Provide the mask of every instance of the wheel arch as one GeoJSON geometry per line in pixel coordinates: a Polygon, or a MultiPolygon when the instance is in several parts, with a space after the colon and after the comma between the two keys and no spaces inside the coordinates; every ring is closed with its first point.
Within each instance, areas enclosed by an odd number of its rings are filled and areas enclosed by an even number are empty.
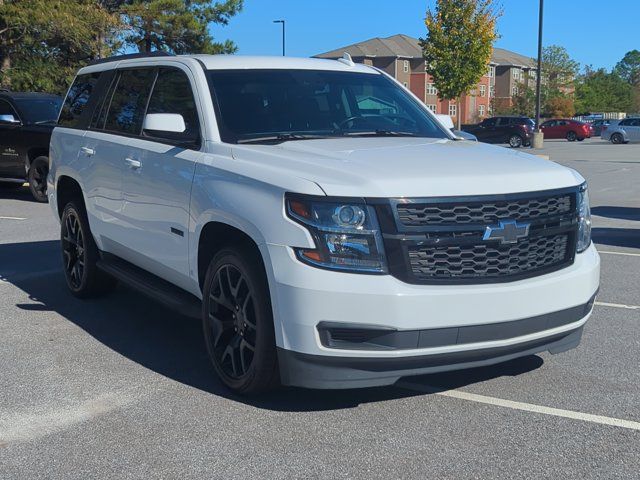
{"type": "Polygon", "coordinates": [[[43,156],[49,158],[49,152],[48,148],[44,147],[33,147],[27,151],[26,165],[27,169],[29,169],[33,161],[39,157],[43,156]]]}
{"type": "Polygon", "coordinates": [[[67,203],[73,199],[81,201],[86,210],[86,206],[83,191],[79,182],[74,178],[68,175],[60,175],[56,182],[56,197],[58,217],[61,218],[63,210],[67,203]]]}

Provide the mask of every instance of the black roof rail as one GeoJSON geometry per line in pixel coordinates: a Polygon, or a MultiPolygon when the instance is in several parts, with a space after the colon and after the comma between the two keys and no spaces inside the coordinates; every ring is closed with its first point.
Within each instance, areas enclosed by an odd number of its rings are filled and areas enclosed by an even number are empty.
{"type": "Polygon", "coordinates": [[[153,51],[155,52],[143,53],[137,53],[121,55],[104,58],[95,60],[89,63],[88,66],[118,61],[131,59],[144,58],[163,57],[170,56],[175,56],[174,54],[162,51],[153,51]]]}

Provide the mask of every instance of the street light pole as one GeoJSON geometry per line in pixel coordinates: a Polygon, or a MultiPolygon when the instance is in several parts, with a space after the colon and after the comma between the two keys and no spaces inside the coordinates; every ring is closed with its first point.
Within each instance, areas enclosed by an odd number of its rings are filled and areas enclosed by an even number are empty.
{"type": "Polygon", "coordinates": [[[285,56],[285,20],[281,19],[282,20],[274,20],[273,23],[281,23],[282,25],[282,56],[285,56]]]}
{"type": "Polygon", "coordinates": [[[536,131],[535,130],[532,144],[533,148],[542,148],[543,144],[543,134],[540,129],[541,99],[541,89],[542,67],[542,46],[543,24],[543,6],[544,0],[540,0],[539,7],[539,18],[538,41],[537,69],[536,82],[536,109],[535,113],[536,131]]]}

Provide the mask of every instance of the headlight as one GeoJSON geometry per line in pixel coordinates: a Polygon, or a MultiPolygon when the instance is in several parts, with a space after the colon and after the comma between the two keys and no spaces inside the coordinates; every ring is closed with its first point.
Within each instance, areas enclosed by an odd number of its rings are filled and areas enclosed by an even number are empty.
{"type": "Polygon", "coordinates": [[[386,273],[387,270],[381,234],[375,211],[372,207],[357,199],[348,199],[344,201],[334,198],[287,194],[285,201],[287,216],[306,227],[313,238],[316,245],[315,249],[295,248],[296,256],[303,262],[320,268],[367,273],[386,273]]]}
{"type": "Polygon", "coordinates": [[[577,198],[578,206],[577,204],[578,212],[578,237],[576,247],[577,252],[580,253],[587,249],[591,242],[591,217],[588,192],[586,182],[580,188],[577,198]]]}

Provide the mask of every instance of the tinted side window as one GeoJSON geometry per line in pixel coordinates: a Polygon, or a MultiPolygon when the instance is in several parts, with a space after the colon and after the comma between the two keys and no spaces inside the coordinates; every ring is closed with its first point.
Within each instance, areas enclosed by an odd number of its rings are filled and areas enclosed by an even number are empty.
{"type": "Polygon", "coordinates": [[[80,119],[85,107],[88,102],[101,74],[99,73],[94,73],[77,76],[69,91],[62,107],[58,123],[62,126],[71,128],[80,126],[80,119]]]}
{"type": "Polygon", "coordinates": [[[105,130],[136,135],[140,134],[145,110],[147,102],[155,75],[155,69],[136,69],[132,70],[126,70],[121,72],[111,102],[106,119],[105,130]]]}
{"type": "Polygon", "coordinates": [[[630,124],[630,121],[628,120],[624,120],[620,121],[618,125],[621,126],[625,126],[630,124]]]}
{"type": "Polygon", "coordinates": [[[4,100],[0,100],[0,115],[9,115],[13,116],[16,120],[20,120],[19,119],[18,115],[12,105],[8,102],[4,100]]]}
{"type": "Polygon", "coordinates": [[[147,114],[161,113],[180,114],[185,119],[186,131],[178,135],[183,138],[197,140],[199,137],[200,131],[198,115],[194,97],[189,80],[185,73],[177,69],[163,68],[160,69],[148,107],[147,114]]]}
{"type": "Polygon", "coordinates": [[[482,124],[486,127],[492,127],[496,125],[496,118],[489,118],[482,122],[482,124]]]}

